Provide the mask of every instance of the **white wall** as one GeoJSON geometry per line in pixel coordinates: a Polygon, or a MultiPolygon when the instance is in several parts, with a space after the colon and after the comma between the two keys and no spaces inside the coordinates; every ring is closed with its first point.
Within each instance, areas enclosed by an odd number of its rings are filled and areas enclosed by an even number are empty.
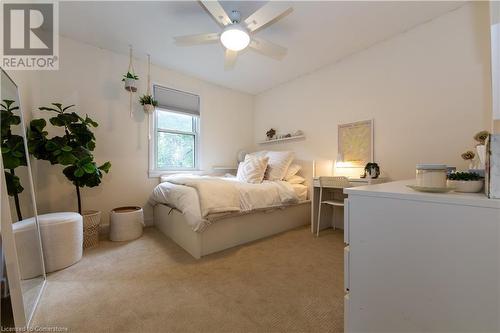
{"type": "Polygon", "coordinates": [[[493,109],[494,129],[495,133],[500,133],[500,2],[494,1],[490,3],[490,14],[491,36],[491,48],[492,70],[492,87],[493,109]]]}
{"type": "Polygon", "coordinates": [[[472,136],[480,129],[491,129],[489,34],[488,3],[480,4],[470,4],[334,64],[289,82],[257,96],[255,104],[255,141],[263,140],[266,130],[272,127],[285,134],[300,129],[307,135],[307,140],[283,145],[277,145],[272,148],[295,150],[300,158],[320,160],[319,173],[327,174],[331,169],[331,161],[337,157],[337,124],[370,119],[375,119],[375,159],[388,176],[395,179],[414,178],[415,164],[419,162],[435,163],[441,162],[460,167],[466,166],[459,156],[462,152],[474,146],[472,136]]]}
{"type": "MultiPolygon", "coordinates": [[[[254,97],[156,66],[152,70],[153,82],[199,94],[202,102],[201,168],[206,170],[215,165],[234,164],[236,152],[243,148],[250,148],[263,139],[270,126],[284,133],[302,129],[307,135],[307,140],[262,148],[295,150],[300,159],[324,161],[318,164],[321,173],[326,174],[331,167],[327,161],[335,160],[337,148],[337,124],[375,118],[375,157],[385,174],[395,179],[412,178],[416,162],[442,162],[463,167],[467,166],[458,156],[465,150],[473,147],[472,135],[477,131],[491,126],[489,23],[487,4],[469,4],[455,11],[336,63],[287,83],[254,97]]],[[[121,76],[128,68],[128,57],[67,39],[60,38],[60,71],[10,73],[20,85],[23,104],[31,109],[54,102],[77,104],[80,115],[87,113],[101,125],[94,131],[97,137],[96,160],[99,164],[110,159],[113,166],[100,187],[83,189],[83,208],[103,210],[103,222],[107,222],[109,209],[124,205],[144,205],[157,179],[148,178],[148,136],[145,116],[135,97],[133,119],[129,117],[128,94],[123,88],[121,76]]],[[[76,209],[76,196],[73,188],[61,173],[62,166],[51,166],[42,160],[35,165],[35,171],[38,205],[40,213],[76,209]]],[[[146,91],[146,62],[136,62],[135,66],[141,81],[140,94],[146,91]]],[[[48,114],[35,111],[34,117],[48,114]]]]}
{"type": "MultiPolygon", "coordinates": [[[[148,128],[147,119],[138,102],[139,94],[145,93],[147,84],[147,65],[145,59],[134,64],[141,86],[138,93],[134,95],[133,118],[129,117],[129,94],[124,90],[121,77],[128,69],[128,57],[61,37],[60,42],[60,71],[14,73],[14,79],[22,82],[21,90],[26,86],[26,80],[30,83],[30,100],[24,103],[33,109],[55,102],[78,105],[75,111],[82,115],[87,114],[100,124],[95,130],[97,144],[95,158],[98,164],[109,160],[113,164],[110,173],[105,176],[100,187],[83,189],[83,208],[102,210],[103,222],[107,222],[109,212],[112,208],[125,205],[144,205],[153,188],[158,182],[158,178],[148,178],[148,128]]],[[[253,96],[228,89],[170,70],[152,66],[152,82],[201,95],[201,139],[200,168],[208,171],[213,165],[235,165],[237,150],[251,147],[253,143],[253,96]]],[[[46,161],[37,161],[35,176],[39,213],[76,209],[76,195],[73,187],[63,175],[61,166],[52,166],[46,161]]],[[[50,113],[35,111],[33,117],[49,117],[50,113]]]]}

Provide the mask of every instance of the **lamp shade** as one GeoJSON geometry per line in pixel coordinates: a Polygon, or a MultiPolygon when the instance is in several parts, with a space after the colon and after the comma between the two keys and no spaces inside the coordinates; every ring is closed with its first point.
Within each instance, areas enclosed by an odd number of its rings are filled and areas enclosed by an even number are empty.
{"type": "Polygon", "coordinates": [[[239,51],[245,49],[249,45],[250,41],[250,37],[248,33],[241,25],[237,24],[233,24],[226,27],[226,29],[222,33],[220,37],[221,43],[228,49],[234,51],[239,51]]]}

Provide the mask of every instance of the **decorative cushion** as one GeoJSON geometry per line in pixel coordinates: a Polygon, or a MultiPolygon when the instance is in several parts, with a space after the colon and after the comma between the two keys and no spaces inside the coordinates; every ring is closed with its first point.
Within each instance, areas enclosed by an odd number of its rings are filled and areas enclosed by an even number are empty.
{"type": "Polygon", "coordinates": [[[290,179],[294,176],[300,171],[302,167],[300,165],[296,164],[291,164],[284,179],[288,181],[290,179]]]}
{"type": "Polygon", "coordinates": [[[294,158],[294,153],[289,151],[269,151],[265,154],[269,159],[268,163],[268,167],[265,175],[265,179],[273,181],[283,180],[287,173],[288,169],[292,162],[294,158]]]}
{"type": "Polygon", "coordinates": [[[268,157],[257,157],[247,154],[244,161],[239,164],[237,172],[237,179],[242,182],[253,183],[261,183],[264,177],[268,163],[268,157]]]}
{"type": "Polygon", "coordinates": [[[297,175],[295,175],[285,181],[289,182],[287,183],[294,184],[303,184],[305,182],[305,178],[302,177],[297,175]]]}
{"type": "Polygon", "coordinates": [[[248,156],[257,157],[266,157],[267,151],[261,150],[263,151],[258,151],[251,153],[248,154],[244,157],[248,156]]]}

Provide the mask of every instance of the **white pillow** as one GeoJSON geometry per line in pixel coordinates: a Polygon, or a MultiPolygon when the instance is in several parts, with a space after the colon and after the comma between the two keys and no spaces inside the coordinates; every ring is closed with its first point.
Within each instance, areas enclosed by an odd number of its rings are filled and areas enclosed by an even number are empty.
{"type": "Polygon", "coordinates": [[[239,181],[243,182],[252,183],[261,183],[264,177],[265,173],[268,163],[268,157],[256,157],[247,155],[244,161],[239,164],[236,177],[239,181]]]}
{"type": "Polygon", "coordinates": [[[300,165],[296,164],[291,164],[284,179],[288,181],[291,178],[296,175],[300,171],[302,167],[300,165]]]}
{"type": "Polygon", "coordinates": [[[247,156],[258,157],[266,157],[267,151],[257,151],[255,152],[246,154],[245,157],[246,158],[247,156]]]}
{"type": "Polygon", "coordinates": [[[289,183],[292,184],[303,184],[305,182],[305,178],[302,177],[297,175],[293,175],[290,179],[285,180],[289,183]]]}
{"type": "Polygon", "coordinates": [[[292,162],[294,158],[294,153],[289,151],[268,151],[265,155],[269,158],[267,171],[266,172],[265,179],[273,181],[279,180],[283,180],[287,173],[288,169],[292,162]]]}

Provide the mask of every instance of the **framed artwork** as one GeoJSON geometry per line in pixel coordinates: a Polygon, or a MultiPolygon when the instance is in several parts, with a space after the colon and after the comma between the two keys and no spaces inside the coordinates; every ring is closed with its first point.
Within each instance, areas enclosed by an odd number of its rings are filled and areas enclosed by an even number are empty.
{"type": "Polygon", "coordinates": [[[341,162],[348,163],[355,167],[364,167],[367,163],[372,162],[374,158],[373,149],[373,120],[368,120],[345,124],[340,124],[338,127],[338,151],[337,162],[341,162]]]}

